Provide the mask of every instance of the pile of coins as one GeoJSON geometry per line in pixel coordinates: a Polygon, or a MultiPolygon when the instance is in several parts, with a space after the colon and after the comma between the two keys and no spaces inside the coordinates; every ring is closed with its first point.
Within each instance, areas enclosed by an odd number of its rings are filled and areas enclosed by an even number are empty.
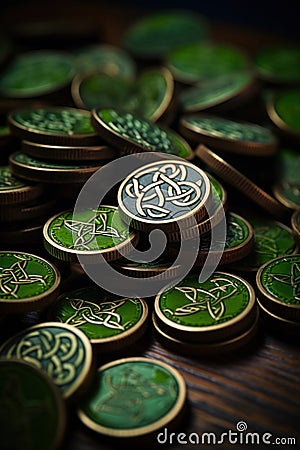
{"type": "Polygon", "coordinates": [[[170,365],[138,355],[120,359],[115,356],[147,339],[147,333],[153,332],[162,345],[174,352],[201,358],[237,351],[252,341],[261,325],[285,335],[300,336],[300,257],[298,253],[300,230],[299,123],[300,48],[262,48],[254,55],[211,39],[208,23],[193,13],[169,12],[142,18],[125,31],[120,47],[99,42],[71,51],[25,49],[14,54],[13,46],[1,41],[0,95],[2,120],[0,131],[3,163],[0,169],[0,319],[2,330],[0,338],[0,395],[19,416],[1,414],[1,444],[6,448],[35,448],[57,449],[65,441],[70,405],[84,425],[109,439],[151,438],[163,427],[173,425],[183,416],[187,393],[184,378],[170,365]],[[135,158],[136,166],[120,180],[111,180],[111,189],[98,205],[75,206],[84,186],[102,169],[127,156],[135,158]],[[88,278],[88,267],[93,265],[100,279],[105,263],[130,280],[130,295],[115,294],[118,283],[109,290],[88,278]],[[155,229],[165,234],[166,245],[154,259],[142,258],[155,229]],[[165,286],[153,295],[135,295],[135,284],[139,279],[146,283],[153,278],[163,281],[165,286]],[[214,268],[205,281],[199,281],[199,273],[209,262],[214,268]],[[38,413],[42,405],[51,418],[38,413]],[[136,249],[140,258],[130,258],[136,249]],[[187,271],[182,260],[191,265],[187,271]]]}

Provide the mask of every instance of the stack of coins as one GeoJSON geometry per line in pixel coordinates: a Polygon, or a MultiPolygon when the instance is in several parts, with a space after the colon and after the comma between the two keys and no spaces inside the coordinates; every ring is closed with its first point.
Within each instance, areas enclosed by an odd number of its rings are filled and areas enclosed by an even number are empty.
{"type": "Polygon", "coordinates": [[[205,283],[199,283],[197,275],[190,275],[175,286],[158,294],[155,300],[154,308],[153,321],[158,337],[164,344],[175,351],[196,356],[211,356],[235,350],[244,345],[255,335],[258,325],[258,308],[256,304],[254,290],[249,283],[237,276],[223,272],[216,271],[205,283]]]}

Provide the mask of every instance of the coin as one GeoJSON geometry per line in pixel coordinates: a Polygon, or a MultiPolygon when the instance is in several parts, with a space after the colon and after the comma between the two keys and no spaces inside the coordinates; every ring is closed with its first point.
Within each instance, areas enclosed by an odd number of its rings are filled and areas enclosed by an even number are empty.
{"type": "Polygon", "coordinates": [[[67,52],[39,50],[41,51],[24,52],[14,57],[0,76],[0,92],[2,96],[13,98],[27,98],[38,97],[58,91],[70,84],[74,73],[74,67],[72,58],[67,52]]]}
{"type": "Polygon", "coordinates": [[[123,46],[135,56],[143,59],[160,58],[164,56],[172,49],[187,43],[200,41],[208,37],[208,26],[203,17],[197,14],[186,11],[165,11],[163,12],[157,12],[143,16],[134,23],[125,31],[122,41],[123,46]]]}
{"type": "Polygon", "coordinates": [[[210,202],[211,188],[210,182],[206,174],[196,166],[189,162],[169,159],[146,164],[129,174],[120,185],[118,192],[119,211],[123,219],[135,229],[143,231],[159,228],[169,232],[178,231],[180,224],[187,228],[196,221],[200,221],[206,212],[206,205],[210,202]]]}
{"type": "MultiPolygon", "coordinates": [[[[251,225],[244,217],[232,212],[228,212],[226,224],[227,228],[226,235],[226,239],[224,245],[224,249],[221,251],[219,250],[220,242],[214,243],[211,239],[211,235],[209,232],[201,235],[200,244],[198,250],[198,254],[195,260],[194,266],[203,266],[209,254],[210,258],[215,257],[219,264],[229,264],[241,260],[251,252],[254,244],[254,233],[251,225]]],[[[171,251],[179,249],[174,249],[170,246],[168,249],[171,255],[176,254],[171,251]]]]}
{"type": "Polygon", "coordinates": [[[290,210],[276,200],[270,195],[237,170],[218,155],[213,152],[204,145],[199,145],[196,150],[196,156],[206,164],[227,183],[237,189],[252,201],[273,216],[279,219],[287,218],[290,214],[290,210]]]}
{"type": "Polygon", "coordinates": [[[250,327],[256,314],[255,294],[251,285],[243,279],[235,275],[217,271],[212,274],[205,282],[199,283],[197,275],[193,274],[188,276],[176,285],[159,293],[156,297],[154,307],[156,321],[160,329],[171,337],[184,341],[190,342],[207,343],[221,341],[241,334],[250,327]]]}
{"type": "Polygon", "coordinates": [[[257,307],[256,316],[253,322],[247,330],[236,336],[225,340],[210,343],[194,342],[183,341],[170,336],[160,329],[154,313],[152,317],[152,321],[156,334],[156,336],[160,343],[167,348],[177,354],[187,355],[197,357],[209,358],[235,352],[239,350],[251,342],[256,335],[259,327],[259,313],[257,307]]]}
{"type": "Polygon", "coordinates": [[[15,136],[21,139],[40,143],[40,144],[81,146],[92,145],[99,145],[99,139],[90,122],[90,112],[88,111],[74,108],[54,106],[33,108],[17,109],[9,113],[7,119],[11,132],[15,136]]]}
{"type": "Polygon", "coordinates": [[[14,175],[27,180],[46,183],[57,184],[61,183],[66,184],[73,184],[75,178],[77,184],[86,182],[90,176],[98,170],[104,163],[100,161],[93,161],[81,163],[80,161],[65,161],[55,160],[57,161],[39,159],[22,152],[15,152],[9,156],[9,163],[10,169],[14,175]]]}
{"type": "Polygon", "coordinates": [[[284,319],[300,322],[300,300],[298,287],[300,268],[300,255],[296,254],[297,255],[289,255],[281,256],[265,263],[258,271],[256,277],[256,281],[260,296],[260,301],[265,308],[272,313],[284,319]]]}
{"type": "Polygon", "coordinates": [[[268,115],[275,125],[283,132],[292,137],[299,139],[300,137],[300,127],[299,123],[300,119],[300,111],[299,107],[300,97],[300,89],[290,89],[288,90],[284,90],[270,97],[267,106],[268,115]]]}
{"type": "Polygon", "coordinates": [[[258,50],[252,59],[258,75],[262,80],[274,83],[285,84],[300,83],[300,52],[299,47],[288,45],[273,45],[271,46],[267,46],[258,50]]]}
{"type": "Polygon", "coordinates": [[[238,265],[234,265],[234,268],[243,272],[255,272],[264,264],[272,259],[281,256],[298,253],[298,247],[296,237],[292,229],[280,222],[248,213],[248,219],[254,230],[254,246],[251,252],[240,261],[239,261],[238,265]]]}
{"type": "Polygon", "coordinates": [[[183,89],[179,93],[179,103],[183,112],[186,113],[193,113],[210,109],[227,110],[232,109],[243,103],[254,95],[257,91],[257,84],[251,71],[238,71],[228,75],[222,75],[208,79],[197,85],[183,89]]]}
{"type": "Polygon", "coordinates": [[[189,160],[193,158],[193,153],[191,147],[181,136],[171,129],[160,126],[139,116],[134,115],[129,112],[123,112],[112,109],[94,109],[92,112],[92,124],[104,141],[116,147],[121,151],[128,154],[147,151],[156,152],[160,152],[178,156],[189,160]]]}
{"type": "Polygon", "coordinates": [[[66,292],[59,297],[48,313],[51,320],[68,324],[78,328],[87,336],[94,348],[104,353],[118,350],[131,345],[143,335],[146,329],[147,322],[148,308],[146,303],[143,299],[137,298],[122,298],[108,292],[95,285],[89,285],[76,290],[66,292]]]}
{"type": "Polygon", "coordinates": [[[81,395],[87,388],[92,380],[94,372],[92,350],[91,345],[85,334],[76,328],[66,324],[51,322],[45,322],[25,329],[6,340],[0,348],[0,356],[8,359],[15,358],[30,362],[33,366],[37,367],[49,375],[60,390],[64,398],[69,401],[73,401],[81,395]]]}
{"type": "Polygon", "coordinates": [[[73,212],[73,210],[68,210],[57,214],[49,219],[44,226],[43,234],[45,248],[51,255],[61,260],[72,262],[78,262],[77,255],[80,255],[81,259],[85,258],[87,263],[99,262],[98,255],[102,255],[105,260],[110,261],[117,259],[121,257],[119,250],[122,249],[123,256],[131,250],[131,246],[137,241],[138,236],[128,226],[123,223],[116,207],[103,205],[96,209],[88,209],[84,211],[73,212]]]}
{"type": "Polygon", "coordinates": [[[202,143],[211,146],[215,149],[219,149],[231,153],[235,153],[256,156],[270,156],[275,154],[277,150],[278,144],[277,138],[269,129],[253,123],[237,121],[232,120],[218,116],[198,113],[192,115],[182,116],[179,123],[179,129],[186,138],[198,143],[202,143]]]}
{"type": "Polygon", "coordinates": [[[105,163],[108,160],[113,159],[119,155],[119,152],[112,148],[105,145],[91,146],[62,146],[41,144],[34,142],[23,140],[21,144],[21,152],[26,154],[34,158],[45,160],[66,161],[100,161],[105,163]]]}
{"type": "Polygon", "coordinates": [[[59,293],[60,281],[60,274],[54,265],[43,258],[29,253],[1,251],[0,254],[0,312],[7,314],[19,313],[42,309],[55,300],[59,293]]]}
{"type": "Polygon", "coordinates": [[[174,78],[178,81],[191,84],[204,81],[224,75],[230,75],[239,71],[248,70],[250,66],[247,56],[240,50],[229,45],[218,43],[198,42],[200,41],[181,46],[173,49],[167,54],[165,64],[173,74],[174,78]]]}

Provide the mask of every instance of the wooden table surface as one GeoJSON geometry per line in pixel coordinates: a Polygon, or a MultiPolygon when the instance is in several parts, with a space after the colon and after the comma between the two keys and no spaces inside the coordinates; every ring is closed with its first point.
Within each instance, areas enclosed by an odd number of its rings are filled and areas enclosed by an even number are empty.
{"type": "MultiPolygon", "coordinates": [[[[300,355],[299,342],[270,332],[261,320],[258,336],[240,352],[211,359],[186,357],[170,351],[162,346],[156,339],[151,326],[142,342],[129,349],[125,356],[145,356],[165,362],[178,369],[186,381],[188,392],[188,403],[187,412],[176,430],[187,434],[194,432],[200,435],[205,432],[217,433],[217,437],[227,430],[236,431],[236,424],[243,420],[247,425],[247,432],[271,433],[270,443],[274,441],[275,437],[295,437],[298,444],[293,447],[300,448],[300,392],[299,388],[300,368],[300,355]]],[[[86,20],[99,25],[99,31],[102,41],[118,45],[124,30],[141,12],[121,7],[105,5],[95,2],[83,5],[75,2],[71,7],[69,3],[51,2],[51,6],[43,5],[41,14],[41,2],[31,2],[27,4],[21,2],[5,12],[4,21],[8,24],[21,23],[24,17],[35,18],[59,14],[64,17],[82,17],[86,20]]],[[[70,422],[64,450],[101,450],[125,447],[123,442],[117,444],[89,431],[76,419],[75,415],[70,412],[70,422]]],[[[283,37],[271,36],[215,22],[211,24],[213,37],[240,46],[251,52],[259,47],[263,43],[269,43],[275,40],[286,41],[283,37]]],[[[196,448],[192,445],[181,445],[177,443],[174,448],[196,448]]],[[[99,363],[108,361],[99,355],[99,363]]],[[[155,448],[155,436],[149,446],[155,448]]],[[[225,449],[235,445],[223,444],[225,449]]],[[[211,448],[211,446],[198,445],[202,448],[211,448]]],[[[236,448],[242,447],[236,444],[236,448]]],[[[283,448],[282,444],[277,448],[283,448]]]]}

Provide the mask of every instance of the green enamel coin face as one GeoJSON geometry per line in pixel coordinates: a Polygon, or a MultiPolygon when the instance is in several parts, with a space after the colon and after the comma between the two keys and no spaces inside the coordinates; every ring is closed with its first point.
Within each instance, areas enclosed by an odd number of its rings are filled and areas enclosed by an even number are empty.
{"type": "Polygon", "coordinates": [[[60,279],[58,272],[52,264],[40,257],[26,253],[18,252],[3,252],[0,252],[0,310],[4,311],[8,308],[16,308],[16,312],[19,305],[22,306],[22,303],[29,303],[29,308],[32,303],[37,302],[57,291],[59,285],[60,279]]]}
{"type": "Polygon", "coordinates": [[[48,160],[40,159],[31,156],[25,153],[21,152],[15,152],[11,157],[11,161],[14,162],[19,163],[27,167],[39,169],[59,170],[68,171],[74,171],[82,169],[87,169],[95,167],[99,167],[99,162],[92,162],[92,161],[87,164],[80,164],[72,162],[65,164],[64,162],[48,160]]]}
{"type": "Polygon", "coordinates": [[[292,47],[285,46],[283,47],[272,47],[261,50],[256,54],[253,60],[259,75],[263,78],[274,82],[289,83],[300,82],[300,49],[296,47],[292,48],[292,47]]]}
{"type": "Polygon", "coordinates": [[[73,214],[73,210],[68,210],[57,215],[52,218],[45,224],[44,231],[44,236],[46,248],[51,254],[51,248],[49,251],[49,246],[55,249],[59,252],[74,254],[78,253],[85,255],[109,252],[114,251],[116,247],[128,242],[132,239],[134,235],[127,225],[123,223],[116,207],[102,206],[97,209],[90,209],[73,214]]]}
{"type": "Polygon", "coordinates": [[[3,96],[7,96],[17,98],[35,97],[47,94],[58,90],[70,83],[74,74],[73,59],[67,54],[56,52],[37,51],[17,56],[8,66],[0,78],[0,92],[3,96]]]}
{"type": "Polygon", "coordinates": [[[98,107],[105,107],[109,106],[115,108],[123,107],[124,104],[127,104],[130,99],[131,87],[131,82],[119,76],[112,76],[101,73],[93,73],[83,77],[79,83],[78,92],[80,98],[80,102],[88,109],[92,109],[98,107]]]}
{"type": "Polygon", "coordinates": [[[79,49],[79,50],[75,55],[75,59],[74,63],[78,72],[83,73],[98,71],[111,77],[121,77],[124,79],[132,79],[135,75],[136,69],[134,60],[131,57],[127,52],[120,48],[108,45],[94,45],[79,49]]]}
{"type": "Polygon", "coordinates": [[[86,74],[77,84],[74,82],[73,96],[76,100],[79,96],[79,107],[83,106],[89,109],[106,107],[117,108],[123,108],[126,104],[126,110],[131,112],[141,117],[154,121],[163,113],[169,104],[173,94],[173,80],[171,74],[165,70],[148,69],[134,81],[123,78],[119,76],[111,76],[100,73],[86,74]]]}
{"type": "Polygon", "coordinates": [[[179,95],[179,100],[184,112],[200,111],[206,109],[219,105],[235,97],[244,91],[253,81],[253,77],[250,72],[240,71],[229,75],[216,77],[210,80],[206,80],[199,86],[197,86],[183,90],[179,95]]]}
{"type": "Polygon", "coordinates": [[[261,144],[270,144],[274,142],[274,137],[271,131],[256,124],[237,122],[219,117],[214,116],[194,115],[185,117],[184,120],[188,127],[199,133],[199,140],[201,134],[215,138],[245,142],[249,142],[261,144]]]}
{"type": "Polygon", "coordinates": [[[2,191],[3,192],[13,190],[17,190],[26,186],[26,185],[23,180],[14,176],[11,172],[8,166],[4,166],[0,167],[0,196],[2,191]]]}
{"type": "Polygon", "coordinates": [[[33,450],[54,450],[60,445],[65,431],[66,423],[66,413],[63,401],[58,390],[51,380],[35,367],[23,361],[0,359],[0,423],[1,443],[2,449],[8,449],[21,450],[26,448],[33,450]]]}
{"type": "Polygon", "coordinates": [[[121,298],[114,295],[103,290],[97,286],[89,286],[61,295],[51,312],[52,318],[56,321],[63,322],[78,328],[85,333],[92,343],[103,343],[108,345],[112,338],[124,337],[137,329],[138,324],[144,321],[146,316],[144,303],[139,298],[121,298]]]}
{"type": "Polygon", "coordinates": [[[79,417],[85,424],[94,430],[107,435],[122,437],[138,436],[154,431],[167,424],[178,415],[185,401],[185,385],[180,375],[172,368],[164,363],[147,358],[128,358],[107,364],[99,369],[91,390],[84,401],[79,406],[79,417]]]}
{"type": "Polygon", "coordinates": [[[191,163],[174,160],[166,160],[160,162],[150,163],[145,165],[131,173],[123,182],[119,188],[118,199],[120,209],[126,218],[125,220],[129,218],[137,221],[142,224],[158,224],[165,225],[187,219],[201,210],[208,200],[210,196],[210,181],[204,172],[191,163]],[[186,197],[183,193],[186,188],[186,197]],[[178,189],[174,188],[178,185],[178,189]]]}
{"type": "Polygon", "coordinates": [[[183,280],[177,285],[157,296],[155,302],[155,311],[159,318],[170,326],[179,330],[194,331],[207,331],[222,327],[229,325],[238,320],[248,311],[252,308],[254,300],[252,292],[249,285],[242,279],[233,275],[220,272],[215,272],[208,280],[200,284],[196,275],[189,276],[183,280]]]}
{"type": "Polygon", "coordinates": [[[126,31],[123,37],[123,44],[125,48],[135,55],[144,58],[150,58],[162,57],[174,48],[192,42],[200,41],[208,36],[208,31],[206,23],[201,16],[182,11],[168,11],[145,16],[142,18],[126,31]]]}
{"type": "Polygon", "coordinates": [[[15,358],[27,361],[47,373],[59,388],[65,398],[69,398],[78,391],[89,375],[91,370],[92,360],[92,350],[89,342],[85,335],[74,327],[63,324],[48,322],[28,328],[13,336],[5,342],[0,349],[0,356],[7,358],[15,358]]]}
{"type": "Polygon", "coordinates": [[[275,115],[276,115],[280,122],[278,125],[287,130],[300,136],[300,89],[290,89],[282,92],[276,95],[273,106],[275,115]]]}
{"type": "Polygon", "coordinates": [[[130,141],[139,148],[145,151],[161,152],[170,154],[185,158],[189,157],[191,153],[190,148],[186,141],[177,134],[171,130],[164,129],[156,124],[127,112],[125,113],[110,109],[97,110],[97,115],[103,125],[119,137],[123,141],[119,145],[121,149],[124,147],[124,141],[130,141]]]}
{"type": "Polygon", "coordinates": [[[294,254],[297,250],[297,246],[294,234],[291,229],[278,222],[266,219],[261,219],[253,217],[249,217],[248,219],[252,226],[254,231],[254,247],[252,252],[239,262],[238,268],[244,270],[258,270],[260,266],[261,266],[272,259],[280,256],[294,254]]]}
{"type": "Polygon", "coordinates": [[[300,294],[299,285],[300,263],[300,255],[291,255],[289,256],[284,256],[273,260],[264,265],[259,271],[257,275],[257,280],[261,291],[270,298],[270,297],[276,302],[294,307],[300,312],[300,294]]]}
{"type": "Polygon", "coordinates": [[[87,111],[83,111],[73,108],[57,108],[42,108],[18,110],[11,114],[11,118],[15,123],[26,130],[30,130],[32,132],[39,132],[54,135],[72,136],[76,135],[83,136],[95,133],[90,122],[90,113],[87,111]]]}
{"type": "Polygon", "coordinates": [[[207,81],[207,80],[221,76],[234,74],[238,71],[244,71],[248,69],[249,64],[246,56],[238,50],[221,44],[217,44],[201,43],[197,42],[176,48],[167,55],[166,62],[167,66],[173,74],[175,79],[191,83],[207,81]]]}

